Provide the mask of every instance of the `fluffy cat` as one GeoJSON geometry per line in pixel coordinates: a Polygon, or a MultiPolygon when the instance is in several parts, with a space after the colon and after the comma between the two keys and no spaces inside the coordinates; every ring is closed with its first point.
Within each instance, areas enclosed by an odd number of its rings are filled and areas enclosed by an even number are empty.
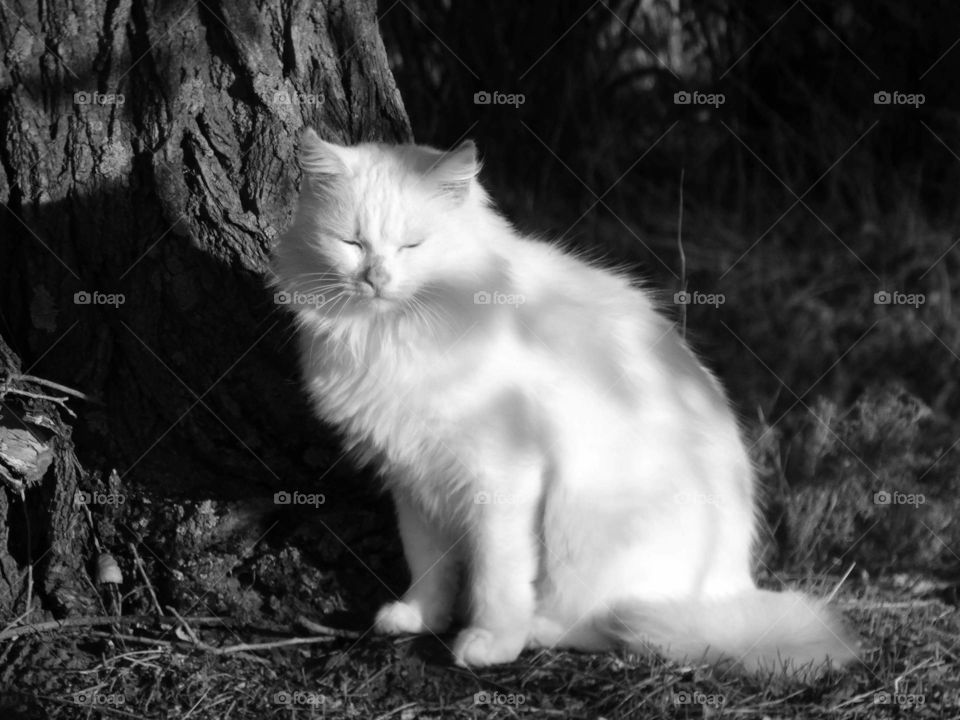
{"type": "Polygon", "coordinates": [[[496,212],[479,182],[475,146],[469,141],[448,154],[424,146],[369,144],[345,147],[323,141],[309,128],[302,137],[299,159],[305,175],[296,219],[276,250],[271,268],[298,321],[304,382],[320,417],[338,426],[361,461],[376,463],[393,498],[412,582],[402,598],[381,608],[374,623],[381,633],[441,633],[451,625],[460,565],[466,568],[467,623],[451,646],[456,663],[475,667],[514,661],[525,647],[566,647],[592,651],[627,645],[640,651],[652,647],[675,659],[731,660],[750,670],[840,665],[855,657],[838,622],[818,599],[795,592],[774,593],[756,588],[751,571],[756,524],[754,474],[725,393],[643,291],[627,277],[583,261],[550,245],[521,236],[496,212]]]}

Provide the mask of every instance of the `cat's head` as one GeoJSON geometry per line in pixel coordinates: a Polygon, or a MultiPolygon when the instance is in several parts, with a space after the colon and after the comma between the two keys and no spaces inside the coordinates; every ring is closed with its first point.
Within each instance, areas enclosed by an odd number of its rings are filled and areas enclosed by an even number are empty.
{"type": "Polygon", "coordinates": [[[340,318],[408,311],[459,285],[466,289],[482,263],[478,227],[490,213],[487,197],[476,179],[479,168],[475,145],[468,140],[449,153],[418,145],[365,144],[349,147],[323,141],[311,128],[302,135],[298,159],[304,175],[296,221],[275,252],[273,267],[287,300],[299,310],[340,318]]]}

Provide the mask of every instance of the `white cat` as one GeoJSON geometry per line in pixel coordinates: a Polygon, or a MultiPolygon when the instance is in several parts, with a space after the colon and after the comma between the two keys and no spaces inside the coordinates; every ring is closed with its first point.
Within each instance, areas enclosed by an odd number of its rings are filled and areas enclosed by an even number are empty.
{"type": "Polygon", "coordinates": [[[412,583],[402,598],[381,608],[375,627],[385,633],[442,633],[451,624],[460,566],[465,566],[468,622],[451,647],[457,663],[476,666],[513,661],[525,647],[566,647],[590,650],[655,647],[674,659],[730,659],[751,670],[784,664],[842,664],[855,657],[839,624],[817,599],[797,593],[757,590],[751,572],[756,523],[755,476],[724,392],[642,290],[623,275],[590,264],[543,242],[521,237],[494,209],[479,182],[475,147],[470,141],[449,153],[415,145],[334,145],[306,130],[299,157],[305,176],[296,220],[275,251],[273,271],[299,321],[303,377],[320,417],[339,426],[362,460],[376,462],[394,499],[412,583]]]}

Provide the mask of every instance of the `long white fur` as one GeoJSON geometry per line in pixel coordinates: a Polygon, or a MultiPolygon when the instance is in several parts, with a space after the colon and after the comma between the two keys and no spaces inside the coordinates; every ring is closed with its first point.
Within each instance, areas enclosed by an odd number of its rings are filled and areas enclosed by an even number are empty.
{"type": "Polygon", "coordinates": [[[722,389],[655,307],[649,296],[625,277],[518,234],[492,207],[476,176],[478,167],[472,142],[449,154],[420,146],[334,145],[307,130],[299,156],[306,176],[295,222],[276,250],[273,265],[277,286],[291,293],[300,327],[302,370],[318,415],[338,425],[361,460],[377,463],[394,498],[412,584],[401,600],[382,607],[375,624],[386,633],[442,632],[452,622],[458,564],[467,566],[469,618],[452,647],[458,663],[478,666],[511,661],[527,646],[561,646],[597,651],[624,643],[640,650],[651,645],[674,658],[728,658],[752,670],[786,663],[842,664],[855,656],[834,617],[817,600],[797,593],[776,594],[756,589],[751,572],[755,527],[754,473],[722,389]]]}

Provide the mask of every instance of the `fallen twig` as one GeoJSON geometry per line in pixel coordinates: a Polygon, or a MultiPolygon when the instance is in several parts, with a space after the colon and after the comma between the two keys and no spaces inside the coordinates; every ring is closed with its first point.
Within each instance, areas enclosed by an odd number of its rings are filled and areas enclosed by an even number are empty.
{"type": "Polygon", "coordinates": [[[141,577],[151,597],[152,601],[157,613],[158,617],[162,617],[164,614],[159,603],[157,596],[144,568],[143,562],[138,552],[134,543],[129,542],[128,546],[133,556],[135,566],[141,577]]]}
{"type": "Polygon", "coordinates": [[[10,621],[3,629],[0,633],[0,639],[2,639],[7,631],[17,626],[32,613],[32,609],[28,608],[24,613],[10,621]]]}
{"type": "Polygon", "coordinates": [[[82,392],[56,382],[30,375],[24,374],[11,376],[4,382],[17,381],[28,382],[45,386],[73,396],[88,402],[94,402],[94,399],[82,392]]]}
{"type": "Polygon", "coordinates": [[[76,414],[65,404],[69,397],[59,397],[30,392],[16,388],[5,386],[0,391],[0,396],[8,394],[13,394],[33,399],[46,400],[54,403],[58,405],[72,417],[77,418],[76,414]]]}
{"type": "Polygon", "coordinates": [[[24,488],[20,486],[20,493],[21,507],[23,511],[27,544],[26,548],[27,552],[27,566],[26,571],[27,575],[25,612],[28,613],[32,610],[33,590],[34,583],[33,572],[33,558],[31,549],[32,545],[31,532],[31,525],[24,488]]]}
{"type": "Polygon", "coordinates": [[[117,638],[127,642],[165,648],[171,650],[175,649],[184,651],[197,650],[216,655],[224,655],[231,654],[263,664],[269,664],[268,660],[245,652],[240,649],[230,653],[220,651],[223,649],[201,643],[196,643],[180,640],[166,640],[158,638],[112,633],[106,633],[102,631],[92,631],[91,635],[108,639],[117,638]]]}
{"type": "Polygon", "coordinates": [[[184,631],[195,644],[202,645],[203,643],[199,638],[190,625],[172,606],[167,606],[167,610],[176,617],[184,631]]]}
{"type": "Polygon", "coordinates": [[[246,652],[253,650],[264,650],[299,645],[313,644],[333,641],[337,637],[330,635],[321,636],[302,638],[290,638],[283,640],[258,643],[245,643],[217,648],[205,644],[204,649],[222,655],[246,652]]]}
{"type": "MultiPolygon", "coordinates": [[[[139,615],[135,616],[102,616],[67,618],[62,620],[47,621],[17,626],[0,632],[0,641],[12,639],[25,635],[63,630],[121,624],[126,625],[133,625],[140,624],[148,626],[155,623],[176,625],[176,620],[172,618],[160,618],[150,615],[139,615]]],[[[196,625],[206,625],[210,626],[221,625],[228,626],[226,619],[218,617],[195,617],[189,619],[196,625]]]]}
{"type": "Polygon", "coordinates": [[[297,624],[315,635],[328,635],[353,639],[358,639],[364,634],[356,631],[329,627],[310,620],[301,614],[296,620],[297,624]]]}

